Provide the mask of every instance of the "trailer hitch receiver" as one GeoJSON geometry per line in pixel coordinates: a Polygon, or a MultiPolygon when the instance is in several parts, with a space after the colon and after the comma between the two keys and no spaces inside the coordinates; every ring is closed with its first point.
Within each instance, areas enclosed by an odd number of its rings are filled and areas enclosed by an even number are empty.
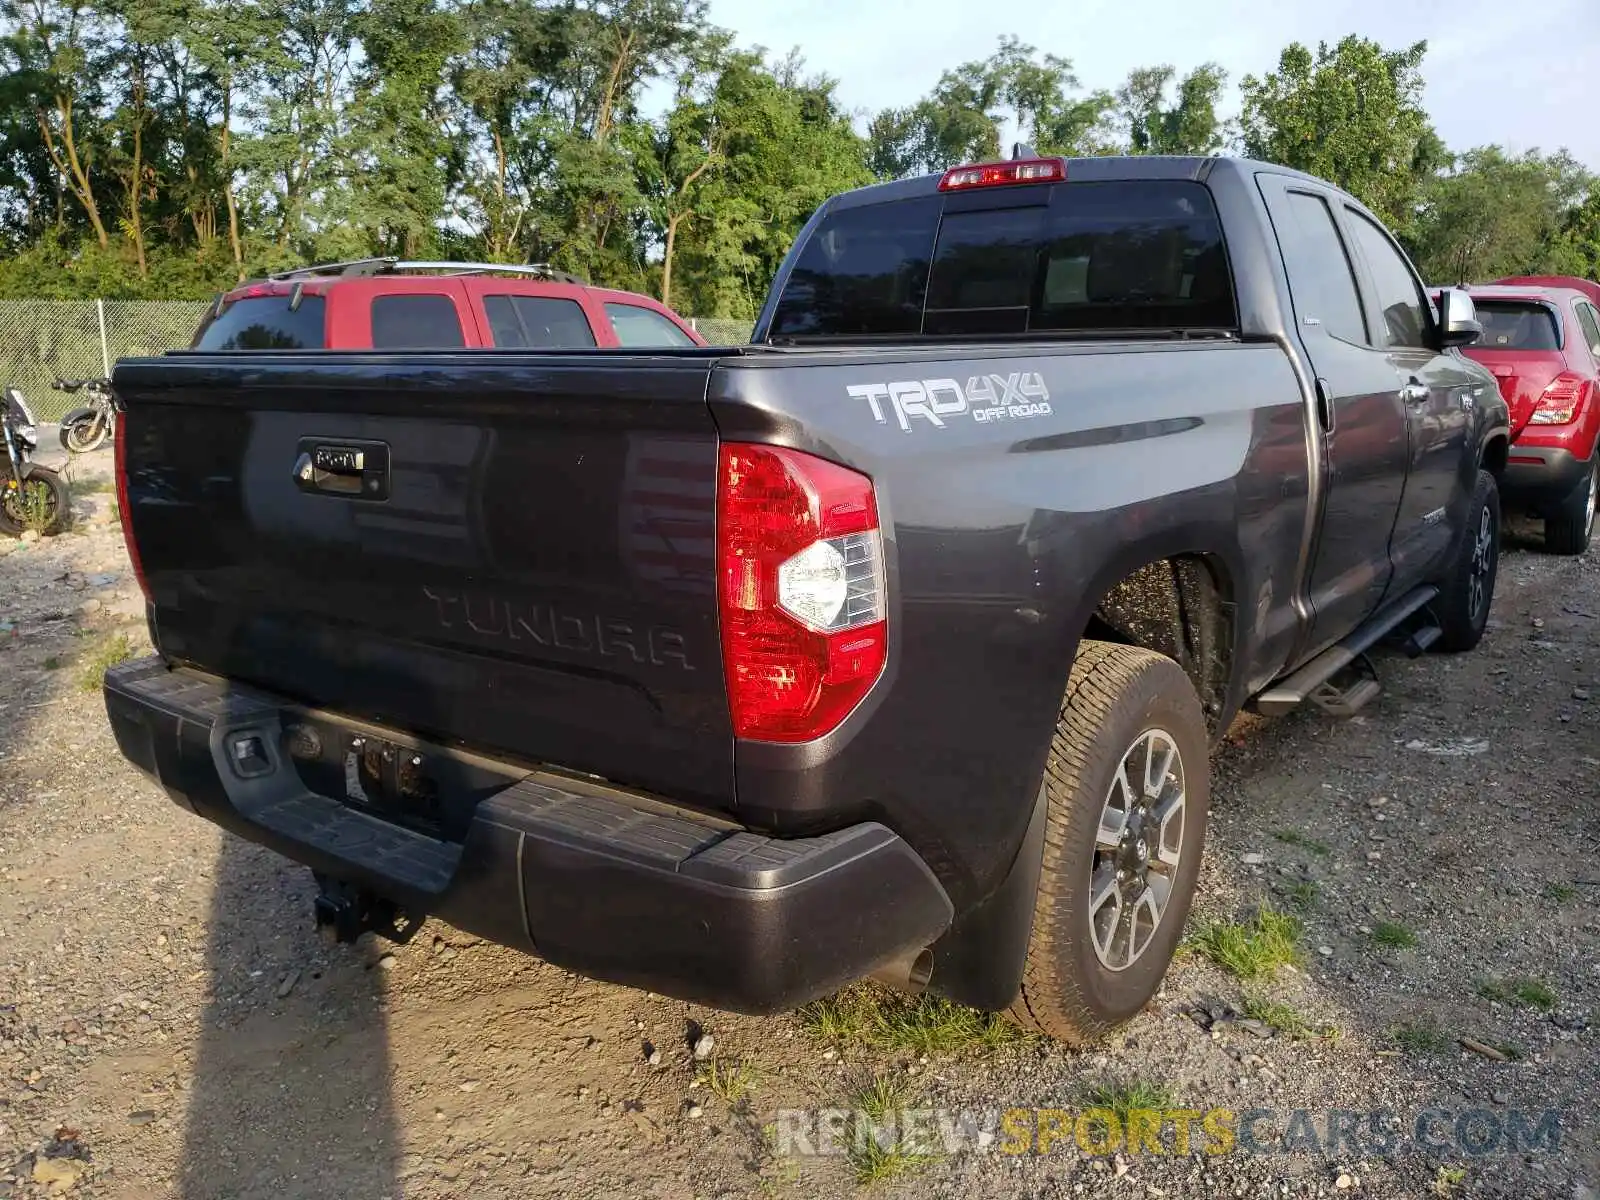
{"type": "Polygon", "coordinates": [[[408,942],[422,923],[422,918],[406,913],[398,904],[355,884],[315,873],[319,891],[313,905],[316,927],[326,940],[336,943],[352,943],[368,931],[400,944],[408,942]]]}

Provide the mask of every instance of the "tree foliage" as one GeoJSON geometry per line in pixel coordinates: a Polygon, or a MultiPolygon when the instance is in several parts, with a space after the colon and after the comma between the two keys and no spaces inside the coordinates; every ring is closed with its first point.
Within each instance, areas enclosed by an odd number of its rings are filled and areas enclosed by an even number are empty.
{"type": "Polygon", "coordinates": [[[1263,77],[1246,76],[1242,82],[1242,146],[1246,155],[1296,168],[1336,183],[1360,198],[1396,232],[1406,233],[1414,216],[1422,186],[1434,163],[1428,161],[1438,143],[1421,102],[1423,83],[1420,67],[1426,51],[1425,41],[1397,51],[1387,51],[1376,42],[1351,35],[1332,47],[1320,43],[1315,55],[1299,42],[1289,45],[1280,56],[1278,70],[1263,77]]]}
{"type": "Polygon", "coordinates": [[[1227,81],[1227,73],[1216,63],[1206,63],[1184,76],[1177,84],[1175,100],[1169,105],[1167,95],[1177,72],[1172,65],[1135,69],[1116,94],[1116,115],[1126,132],[1129,151],[1136,154],[1181,155],[1209,154],[1221,149],[1229,133],[1217,110],[1227,81]]]}
{"type": "Polygon", "coordinates": [[[1458,158],[1452,170],[1428,182],[1414,236],[1419,266],[1434,281],[1445,283],[1492,279],[1509,275],[1554,270],[1584,274],[1584,255],[1578,248],[1582,235],[1569,239],[1566,231],[1579,225],[1579,206],[1592,183],[1586,172],[1566,154],[1509,156],[1497,145],[1470,150],[1458,158]],[[1574,253],[1574,262],[1560,261],[1560,251],[1574,253]]]}
{"type": "Polygon", "coordinates": [[[799,228],[826,196],[848,188],[1004,155],[1013,136],[1048,154],[1206,154],[1234,148],[1330,178],[1358,195],[1402,234],[1432,274],[1479,277],[1513,269],[1600,272],[1600,198],[1589,175],[1563,154],[1513,156],[1488,146],[1451,157],[1421,109],[1423,43],[1394,52],[1356,36],[1316,50],[1290,45],[1272,74],[1243,80],[1238,129],[1221,120],[1229,80],[1218,65],[1140,67],[1116,90],[1085,89],[1065,55],[1003,37],[990,55],[950,66],[926,95],[873,114],[848,113],[832,80],[809,71],[802,60],[743,48],[707,21],[706,0],[0,0],[0,296],[202,297],[250,275],[302,262],[385,254],[550,262],[602,284],[650,291],[698,314],[750,317],[799,228]]]}

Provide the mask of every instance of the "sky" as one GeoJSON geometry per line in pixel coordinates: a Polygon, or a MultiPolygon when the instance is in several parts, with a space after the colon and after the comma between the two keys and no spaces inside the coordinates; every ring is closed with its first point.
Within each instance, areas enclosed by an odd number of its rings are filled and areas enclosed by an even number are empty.
{"type": "MultiPolygon", "coordinates": [[[[1356,32],[1394,50],[1427,39],[1425,104],[1437,130],[1454,151],[1494,142],[1514,151],[1567,149],[1580,161],[1600,171],[1600,90],[1594,82],[1600,62],[1600,0],[1063,0],[1057,3],[1017,0],[801,0],[709,0],[712,22],[735,33],[741,46],[763,45],[777,58],[798,46],[811,70],[835,77],[843,106],[864,112],[913,102],[930,90],[946,67],[990,55],[1003,33],[1071,60],[1084,89],[1115,88],[1133,67],[1171,63],[1181,73],[1208,60],[1222,64],[1234,84],[1245,75],[1273,70],[1283,46],[1297,40],[1311,47],[1356,32]]],[[[1237,94],[1230,89],[1228,116],[1237,113],[1237,94]]]]}

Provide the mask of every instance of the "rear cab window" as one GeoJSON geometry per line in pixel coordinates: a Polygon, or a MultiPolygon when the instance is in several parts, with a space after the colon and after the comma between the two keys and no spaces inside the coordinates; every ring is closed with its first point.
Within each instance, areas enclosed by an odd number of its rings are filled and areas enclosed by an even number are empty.
{"type": "Polygon", "coordinates": [[[307,294],[302,291],[295,305],[291,294],[245,296],[224,304],[221,313],[206,319],[197,332],[190,348],[205,351],[324,349],[326,345],[326,308],[323,296],[307,294]]]}
{"type": "Polygon", "coordinates": [[[1536,302],[1485,299],[1475,301],[1477,317],[1483,327],[1483,335],[1475,345],[1475,349],[1555,351],[1561,349],[1560,324],[1555,313],[1545,306],[1536,302]]]}
{"type": "Polygon", "coordinates": [[[1233,287],[1219,220],[1207,187],[1190,180],[1069,181],[1042,187],[1035,185],[979,193],[940,195],[841,209],[827,215],[803,248],[775,308],[768,337],[774,340],[870,337],[988,337],[1062,332],[1141,333],[1186,330],[1226,331],[1238,325],[1233,287]]]}

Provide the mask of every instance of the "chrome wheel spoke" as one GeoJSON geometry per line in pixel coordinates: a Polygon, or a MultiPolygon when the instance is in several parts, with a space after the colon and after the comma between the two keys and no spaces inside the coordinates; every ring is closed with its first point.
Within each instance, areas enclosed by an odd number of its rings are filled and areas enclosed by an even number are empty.
{"type": "Polygon", "coordinates": [[[1097,850],[1115,851],[1119,848],[1121,839],[1127,825],[1127,809],[1113,806],[1108,802],[1102,811],[1096,843],[1097,850]]]}
{"type": "Polygon", "coordinates": [[[1158,754],[1158,739],[1152,735],[1147,742],[1147,750],[1144,795],[1149,798],[1158,798],[1163,792],[1177,754],[1176,745],[1162,738],[1158,754]]]}
{"type": "Polygon", "coordinates": [[[1111,960],[1115,954],[1119,931],[1122,925],[1124,905],[1121,887],[1114,868],[1103,867],[1092,884],[1089,906],[1089,918],[1091,934],[1098,957],[1104,962],[1111,960]]]}
{"type": "Polygon", "coordinates": [[[1175,869],[1179,862],[1184,832],[1185,792],[1174,788],[1171,792],[1155,809],[1152,814],[1157,823],[1157,832],[1155,840],[1155,861],[1152,868],[1175,869]]]}
{"type": "Polygon", "coordinates": [[[1128,941],[1125,965],[1131,966],[1148,946],[1159,925],[1165,905],[1163,901],[1159,901],[1153,889],[1147,888],[1134,904],[1129,920],[1128,941]]]}

